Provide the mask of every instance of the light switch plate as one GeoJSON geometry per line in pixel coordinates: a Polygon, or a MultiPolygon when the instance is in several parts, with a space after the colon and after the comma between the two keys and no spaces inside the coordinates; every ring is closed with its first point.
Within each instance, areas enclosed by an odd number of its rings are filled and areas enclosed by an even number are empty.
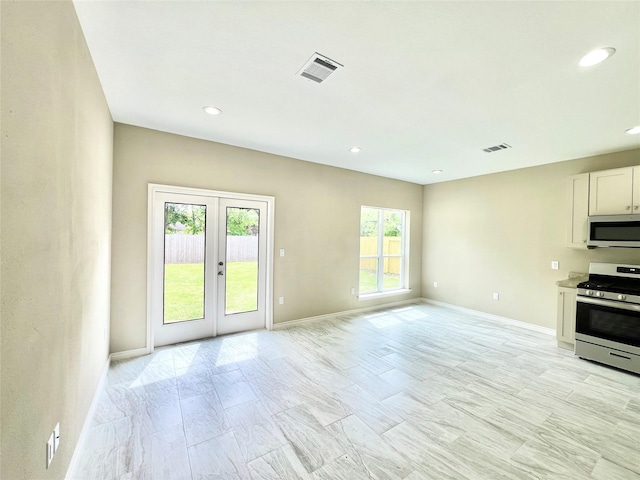
{"type": "Polygon", "coordinates": [[[559,268],[559,262],[557,261],[552,261],[551,264],[551,269],[556,270],[560,269],[559,268]]]}
{"type": "Polygon", "coordinates": [[[60,443],[60,425],[61,424],[57,423],[54,429],[53,436],[54,439],[53,450],[54,455],[57,451],[59,447],[60,443]]]}

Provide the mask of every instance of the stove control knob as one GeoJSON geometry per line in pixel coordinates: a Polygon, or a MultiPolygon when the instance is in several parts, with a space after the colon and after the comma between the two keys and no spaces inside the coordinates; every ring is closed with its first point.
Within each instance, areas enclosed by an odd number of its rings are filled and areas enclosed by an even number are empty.
{"type": "Polygon", "coordinates": [[[592,296],[593,294],[594,293],[590,290],[586,290],[585,292],[587,296],[592,296]]]}
{"type": "Polygon", "coordinates": [[[621,294],[616,297],[620,300],[626,300],[626,295],[623,295],[621,294]]]}
{"type": "Polygon", "coordinates": [[[596,296],[599,297],[603,297],[604,295],[604,293],[602,292],[596,292],[596,296]]]}

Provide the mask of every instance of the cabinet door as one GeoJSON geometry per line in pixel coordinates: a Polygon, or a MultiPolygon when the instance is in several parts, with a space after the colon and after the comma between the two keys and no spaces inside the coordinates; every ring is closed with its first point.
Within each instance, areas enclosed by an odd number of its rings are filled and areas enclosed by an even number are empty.
{"type": "Polygon", "coordinates": [[[568,213],[567,246],[574,248],[586,248],[587,232],[587,225],[589,205],[589,173],[569,177],[568,188],[568,213]]]}
{"type": "Polygon", "coordinates": [[[575,327],[576,301],[577,295],[575,289],[567,288],[560,288],[558,289],[557,334],[557,340],[574,345],[575,337],[575,327]]]}
{"type": "Polygon", "coordinates": [[[632,201],[633,167],[624,168],[601,171],[591,173],[590,178],[590,186],[589,215],[606,215],[632,213],[632,201]]]}

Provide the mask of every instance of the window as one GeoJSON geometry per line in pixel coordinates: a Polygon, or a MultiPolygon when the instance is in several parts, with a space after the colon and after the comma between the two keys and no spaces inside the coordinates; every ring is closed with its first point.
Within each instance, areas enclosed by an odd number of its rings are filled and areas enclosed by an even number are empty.
{"type": "Polygon", "coordinates": [[[409,212],[398,210],[369,207],[361,206],[359,291],[360,295],[367,294],[374,294],[408,289],[407,272],[407,264],[408,250],[407,246],[408,232],[408,220],[409,212]]]}

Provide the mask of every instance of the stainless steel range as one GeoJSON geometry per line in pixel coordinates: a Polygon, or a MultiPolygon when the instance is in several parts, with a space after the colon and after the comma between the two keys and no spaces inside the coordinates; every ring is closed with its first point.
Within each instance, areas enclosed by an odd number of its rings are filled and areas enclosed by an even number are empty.
{"type": "Polygon", "coordinates": [[[575,354],[582,358],[589,359],[640,374],[640,266],[635,265],[600,263],[590,263],[589,279],[577,285],[575,354]]]}

